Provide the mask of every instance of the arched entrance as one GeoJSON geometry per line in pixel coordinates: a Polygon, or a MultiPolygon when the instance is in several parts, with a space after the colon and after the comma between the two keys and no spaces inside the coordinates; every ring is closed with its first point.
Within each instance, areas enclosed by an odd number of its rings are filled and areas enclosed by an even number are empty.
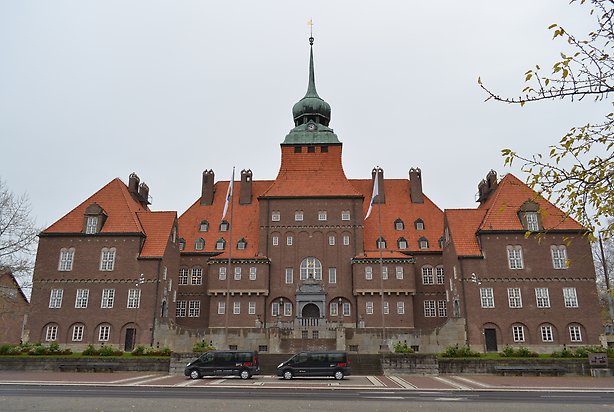
{"type": "Polygon", "coordinates": [[[320,318],[320,311],[317,305],[316,305],[312,303],[308,303],[303,307],[302,312],[302,317],[305,318],[320,318]]]}

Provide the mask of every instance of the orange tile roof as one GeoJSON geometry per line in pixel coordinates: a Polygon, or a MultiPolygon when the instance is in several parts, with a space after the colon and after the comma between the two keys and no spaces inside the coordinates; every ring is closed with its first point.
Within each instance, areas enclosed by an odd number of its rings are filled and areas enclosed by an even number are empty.
{"type": "Polygon", "coordinates": [[[481,256],[481,249],[477,237],[477,231],[487,212],[485,209],[446,209],[444,213],[450,235],[456,250],[457,256],[481,256]]]}
{"type": "MultiPolygon", "coordinates": [[[[397,251],[391,250],[383,250],[381,255],[382,259],[407,259],[412,258],[412,256],[397,251]]],[[[360,256],[355,257],[355,259],[379,259],[380,255],[379,250],[370,250],[365,252],[365,254],[360,256]]]]}
{"type": "Polygon", "coordinates": [[[147,211],[140,203],[134,200],[128,191],[127,187],[119,178],[115,178],[101,189],[87,199],[74,209],[43,231],[44,234],[49,233],[81,233],[83,230],[85,208],[96,202],[105,212],[108,218],[102,228],[101,233],[145,233],[136,215],[136,212],[147,211]]]}
{"type": "Polygon", "coordinates": [[[539,204],[541,220],[545,230],[583,230],[582,226],[559,209],[547,200],[540,196],[534,191],[512,174],[507,174],[499,183],[493,194],[489,197],[485,203],[479,206],[480,209],[489,209],[482,223],[479,228],[481,230],[512,230],[525,231],[518,216],[519,209],[527,200],[531,200],[539,204]]]}
{"type": "MultiPolygon", "coordinates": [[[[302,153],[294,153],[294,146],[282,146],[282,161],[278,175],[272,185],[261,195],[265,197],[328,197],[357,196],[361,195],[350,183],[344,173],[341,160],[341,145],[330,145],[327,153],[306,153],[304,147],[302,153]]],[[[321,150],[318,145],[315,150],[321,150]]]]}
{"type": "Polygon", "coordinates": [[[156,212],[137,212],[137,216],[143,227],[145,229],[146,237],[143,247],[140,253],[140,257],[162,257],[165,251],[172,232],[173,226],[177,217],[177,213],[173,211],[160,211],[156,212]]]}
{"type": "MultiPolygon", "coordinates": [[[[381,207],[381,227],[382,237],[386,240],[388,249],[397,249],[397,240],[403,236],[408,242],[408,252],[414,252],[441,251],[439,240],[443,234],[443,212],[424,194],[424,203],[412,203],[410,196],[410,185],[408,179],[385,179],[384,186],[386,204],[375,204],[369,217],[364,223],[364,252],[377,251],[377,240],[379,236],[378,211],[381,207]],[[428,239],[429,249],[419,249],[418,242],[421,237],[428,239]],[[403,221],[405,229],[399,231],[395,229],[394,222],[399,218],[403,221]],[[424,223],[424,230],[416,230],[414,223],[417,219],[422,219],[424,223]]],[[[351,182],[364,197],[363,206],[363,217],[367,213],[373,190],[371,178],[361,180],[351,180],[351,182]]]]}

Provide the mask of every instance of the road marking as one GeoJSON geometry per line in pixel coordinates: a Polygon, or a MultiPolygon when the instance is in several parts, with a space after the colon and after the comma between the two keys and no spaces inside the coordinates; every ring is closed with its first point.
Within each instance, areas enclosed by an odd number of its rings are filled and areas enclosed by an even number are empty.
{"type": "Polygon", "coordinates": [[[375,386],[380,387],[385,386],[381,380],[374,376],[366,376],[367,379],[375,386]]]}
{"type": "Polygon", "coordinates": [[[219,385],[225,382],[227,380],[225,379],[217,379],[210,382],[210,385],[219,385]]]}
{"type": "Polygon", "coordinates": [[[368,396],[364,398],[371,399],[387,399],[391,400],[392,399],[397,400],[401,400],[405,399],[404,397],[400,396],[368,396]]]}
{"type": "Polygon", "coordinates": [[[395,376],[388,376],[388,378],[400,386],[406,389],[416,389],[418,388],[414,385],[399,377],[395,376]]]}
{"type": "Polygon", "coordinates": [[[189,379],[184,382],[176,384],[175,384],[172,386],[179,387],[185,387],[194,385],[200,380],[193,379],[189,379]]]}
{"type": "Polygon", "coordinates": [[[125,383],[133,381],[138,381],[142,379],[147,379],[156,376],[160,376],[158,375],[150,374],[152,375],[139,376],[122,379],[114,381],[109,382],[113,384],[118,384],[125,383]]]}
{"type": "Polygon", "coordinates": [[[128,386],[133,386],[142,385],[160,380],[165,379],[169,376],[165,375],[164,376],[160,376],[154,377],[150,379],[146,379],[129,383],[128,382],[128,386]]]}
{"type": "Polygon", "coordinates": [[[457,389],[466,390],[472,389],[471,388],[442,377],[434,376],[436,377],[432,377],[437,380],[453,387],[457,389]]]}
{"type": "Polygon", "coordinates": [[[461,380],[470,384],[475,385],[481,387],[487,388],[491,388],[493,386],[484,383],[473,380],[463,377],[458,376],[454,376],[455,379],[460,380],[461,380]]]}

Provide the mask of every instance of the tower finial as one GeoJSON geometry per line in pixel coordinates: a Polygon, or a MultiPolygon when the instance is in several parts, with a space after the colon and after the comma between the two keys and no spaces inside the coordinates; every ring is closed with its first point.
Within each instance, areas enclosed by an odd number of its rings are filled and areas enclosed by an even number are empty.
{"type": "Polygon", "coordinates": [[[307,23],[310,28],[310,35],[309,40],[310,46],[313,46],[314,41],[313,34],[313,22],[311,18],[307,23]]]}

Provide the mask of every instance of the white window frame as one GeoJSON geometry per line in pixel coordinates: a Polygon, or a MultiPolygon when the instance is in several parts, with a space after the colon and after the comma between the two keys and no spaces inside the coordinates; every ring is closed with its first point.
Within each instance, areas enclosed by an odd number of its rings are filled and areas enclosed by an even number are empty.
{"type": "Polygon", "coordinates": [[[132,288],[128,290],[127,308],[130,309],[138,309],[140,306],[141,289],[139,288],[132,288]]]}
{"type": "Polygon", "coordinates": [[[221,239],[218,239],[215,244],[215,249],[218,250],[224,250],[225,248],[225,241],[222,237],[221,239]]]}
{"type": "Polygon", "coordinates": [[[114,271],[114,263],[116,255],[116,248],[103,248],[101,251],[100,267],[100,271],[114,271]]]}
{"type": "Polygon", "coordinates": [[[328,283],[331,284],[336,284],[337,282],[337,278],[336,267],[329,267],[328,272],[329,277],[328,279],[328,283]]]}
{"type": "Polygon", "coordinates": [[[190,275],[190,281],[192,285],[202,285],[203,273],[203,268],[199,267],[195,267],[190,269],[191,274],[190,275]]]}
{"type": "Polygon", "coordinates": [[[423,303],[424,312],[424,316],[427,317],[436,317],[436,301],[434,300],[425,300],[423,303]]]}
{"type": "Polygon", "coordinates": [[[567,262],[566,245],[552,245],[551,248],[552,263],[554,269],[568,269],[567,262]]]}
{"type": "Polygon", "coordinates": [[[318,221],[326,221],[327,219],[327,211],[321,210],[319,211],[318,212],[318,221]]]}
{"type": "Polygon", "coordinates": [[[101,302],[101,308],[104,309],[108,309],[113,308],[114,302],[115,289],[111,288],[105,288],[107,289],[103,289],[102,293],[101,302]]]}
{"type": "Polygon", "coordinates": [[[521,289],[519,288],[507,288],[508,298],[508,302],[509,308],[515,309],[518,308],[522,308],[522,298],[521,289]]]}
{"type": "Polygon", "coordinates": [[[253,266],[249,268],[249,280],[254,281],[257,279],[257,267],[253,266]]]}
{"type": "Polygon", "coordinates": [[[525,338],[524,327],[523,325],[513,325],[512,328],[513,341],[517,343],[521,342],[525,342],[525,338]]]}
{"type": "Polygon", "coordinates": [[[58,325],[48,325],[46,329],[45,340],[48,342],[57,340],[58,329],[58,325]]]}
{"type": "Polygon", "coordinates": [[[424,240],[423,238],[423,240],[419,240],[419,248],[422,249],[427,249],[429,248],[428,244],[428,240],[424,240]]]}
{"type": "Polygon", "coordinates": [[[538,213],[536,212],[525,212],[525,218],[527,226],[527,230],[530,231],[539,231],[539,224],[538,213]]]}
{"type": "Polygon", "coordinates": [[[178,280],[178,284],[181,285],[188,285],[189,273],[189,269],[187,268],[180,268],[179,273],[178,280]]]}
{"type": "Polygon", "coordinates": [[[62,248],[60,252],[60,257],[58,267],[58,271],[72,271],[74,259],[75,248],[62,248]]]}
{"type": "Polygon", "coordinates": [[[296,211],[295,212],[295,221],[303,221],[304,217],[304,214],[302,210],[298,210],[296,211]]]}
{"type": "Polygon", "coordinates": [[[351,316],[351,306],[349,302],[343,302],[342,305],[342,313],[344,317],[348,317],[351,316]]]}
{"type": "Polygon", "coordinates": [[[279,237],[277,236],[272,236],[272,245],[274,246],[278,246],[279,244],[279,237]]]}
{"type": "Polygon", "coordinates": [[[445,278],[444,267],[440,265],[435,267],[435,270],[436,284],[441,285],[445,284],[445,278]]]}
{"type": "Polygon", "coordinates": [[[285,268],[285,283],[288,284],[292,284],[293,282],[293,268],[285,268]]]}
{"type": "Polygon", "coordinates": [[[365,279],[368,280],[372,280],[373,278],[373,270],[371,266],[366,266],[365,269],[365,279]]]}
{"type": "Polygon", "coordinates": [[[579,307],[578,303],[577,292],[575,287],[570,287],[566,288],[563,288],[563,290],[564,304],[566,308],[577,308],[579,307]]]}
{"type": "Polygon", "coordinates": [[[200,300],[190,300],[189,303],[188,313],[188,317],[200,317],[201,304],[200,300]]]}
{"type": "Polygon", "coordinates": [[[271,221],[275,222],[279,222],[280,220],[280,211],[273,211],[271,217],[271,221]]]}
{"type": "Polygon", "coordinates": [[[441,317],[447,317],[447,301],[445,300],[441,300],[437,301],[437,308],[438,316],[441,317]]]}
{"type": "Polygon", "coordinates": [[[388,278],[388,267],[386,266],[382,266],[382,273],[381,275],[383,280],[387,280],[388,278]]]}
{"type": "Polygon", "coordinates": [[[397,305],[397,314],[401,315],[405,314],[405,305],[403,301],[398,301],[396,307],[397,305]]]}
{"type": "Polygon", "coordinates": [[[234,279],[235,281],[239,281],[241,280],[241,276],[242,268],[240,267],[235,267],[234,270],[234,279]]]}
{"type": "Polygon", "coordinates": [[[349,221],[351,217],[350,211],[349,210],[345,210],[341,212],[341,220],[344,221],[349,221]]]}
{"type": "Polygon", "coordinates": [[[77,289],[76,293],[75,304],[75,308],[85,309],[88,305],[89,295],[89,289],[77,289]]]}
{"type": "Polygon", "coordinates": [[[111,326],[109,325],[100,325],[99,329],[98,340],[98,341],[103,342],[107,342],[110,340],[110,336],[111,326]]]}
{"type": "Polygon", "coordinates": [[[553,329],[551,325],[543,325],[541,326],[540,327],[540,333],[542,341],[543,342],[553,342],[554,340],[553,329]]]}
{"type": "Polygon", "coordinates": [[[402,280],[404,277],[404,270],[402,266],[396,266],[395,271],[396,279],[398,280],[402,280]]]}
{"type": "Polygon", "coordinates": [[[349,246],[350,244],[350,236],[348,235],[343,235],[343,245],[345,246],[349,246]]]}
{"type": "Polygon", "coordinates": [[[49,308],[54,309],[61,308],[62,304],[63,294],[63,289],[59,288],[55,289],[51,289],[50,293],[49,308]]]}
{"type": "Polygon", "coordinates": [[[569,327],[570,341],[575,343],[580,342],[582,342],[582,336],[581,327],[578,325],[570,325],[569,327]]]}
{"type": "Polygon", "coordinates": [[[256,313],[256,302],[248,302],[248,314],[251,315],[255,315],[256,313]]]}
{"type": "Polygon", "coordinates": [[[402,250],[407,249],[408,245],[407,240],[403,239],[398,241],[398,248],[402,250]]]}
{"type": "Polygon", "coordinates": [[[434,283],[433,267],[429,265],[424,265],[426,266],[422,266],[421,270],[422,276],[422,281],[423,285],[433,285],[434,283]]]}
{"type": "Polygon", "coordinates": [[[176,302],[176,317],[186,317],[187,315],[187,301],[185,300],[179,300],[177,301],[176,302]]]}
{"type": "Polygon", "coordinates": [[[272,302],[271,307],[271,316],[275,317],[280,316],[280,310],[279,302],[272,302]]]}
{"type": "Polygon", "coordinates": [[[72,331],[72,339],[70,339],[74,342],[80,342],[83,340],[84,330],[84,325],[82,324],[77,324],[73,326],[72,331]]]}
{"type": "Polygon", "coordinates": [[[288,235],[286,238],[286,245],[288,246],[292,246],[293,244],[293,237],[292,235],[288,235]]]}
{"type": "Polygon", "coordinates": [[[535,288],[536,306],[538,308],[550,308],[550,305],[549,292],[548,288],[542,287],[538,288],[535,288]]]}
{"type": "Polygon", "coordinates": [[[513,246],[509,245],[506,249],[507,250],[508,264],[509,269],[514,270],[524,269],[522,247],[517,245],[513,246]]]}
{"type": "Polygon", "coordinates": [[[322,265],[318,258],[312,257],[307,257],[301,262],[300,269],[300,279],[305,280],[309,278],[309,274],[312,273],[313,275],[313,279],[318,280],[322,280],[322,265]]]}
{"type": "Polygon", "coordinates": [[[334,246],[335,244],[335,236],[333,235],[329,235],[328,240],[329,247],[330,246],[334,246]]]}
{"type": "Polygon", "coordinates": [[[339,316],[339,304],[336,302],[331,302],[329,305],[329,312],[330,316],[339,316]]]}
{"type": "Polygon", "coordinates": [[[204,250],[205,244],[205,242],[203,238],[200,238],[195,241],[195,250],[204,250]]]}
{"type": "Polygon", "coordinates": [[[283,308],[284,312],[284,316],[292,316],[292,312],[293,304],[290,302],[284,302],[284,306],[283,308]]]}
{"type": "Polygon", "coordinates": [[[218,302],[218,315],[221,315],[225,314],[225,302],[218,302]]]}
{"type": "Polygon", "coordinates": [[[85,233],[88,234],[93,234],[97,233],[98,229],[98,216],[87,216],[86,221],[86,226],[85,233]]]}
{"type": "Polygon", "coordinates": [[[388,315],[389,313],[389,303],[388,301],[384,301],[383,304],[383,310],[385,315],[388,315]]]}
{"type": "Polygon", "coordinates": [[[227,272],[227,268],[223,266],[220,266],[218,272],[218,280],[226,280],[227,272]]]}
{"type": "Polygon", "coordinates": [[[481,307],[484,308],[495,308],[494,293],[493,288],[480,288],[480,293],[481,307]]]}
{"type": "Polygon", "coordinates": [[[236,315],[240,315],[241,313],[241,303],[240,301],[237,301],[233,302],[233,314],[236,315]]]}
{"type": "Polygon", "coordinates": [[[373,302],[371,301],[367,301],[366,304],[366,315],[373,315],[374,311],[373,306],[373,302]]]}

